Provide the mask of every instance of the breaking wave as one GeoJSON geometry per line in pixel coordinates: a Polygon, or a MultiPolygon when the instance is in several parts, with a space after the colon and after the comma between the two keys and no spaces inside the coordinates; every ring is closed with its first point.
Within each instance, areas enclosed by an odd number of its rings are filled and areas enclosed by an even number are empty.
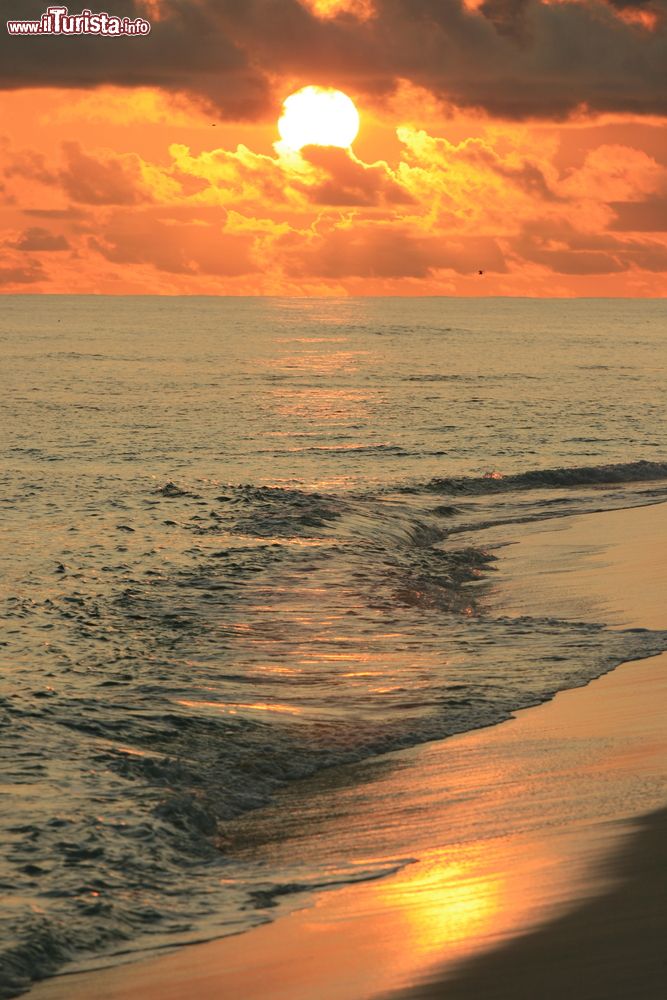
{"type": "MultiPolygon", "coordinates": [[[[512,475],[490,472],[481,477],[436,478],[420,487],[425,492],[478,495],[543,488],[558,488],[597,485],[626,484],[656,481],[667,478],[667,462],[639,461],[638,462],[540,470],[533,470],[512,475]]],[[[411,491],[414,487],[405,487],[406,491],[411,491]]]]}

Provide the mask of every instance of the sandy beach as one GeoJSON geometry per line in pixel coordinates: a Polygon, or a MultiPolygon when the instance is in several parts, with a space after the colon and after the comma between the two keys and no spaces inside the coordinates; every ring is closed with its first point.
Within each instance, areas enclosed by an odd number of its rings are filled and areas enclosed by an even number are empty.
{"type": "Polygon", "coordinates": [[[613,888],[531,933],[514,939],[496,951],[461,966],[450,976],[417,987],[404,994],[405,1000],[462,1000],[473,997],[498,998],[540,997],[546,1000],[558,1000],[565,996],[619,1000],[634,998],[650,1000],[664,996],[667,969],[664,954],[667,879],[664,847],[667,834],[667,809],[643,818],[617,852],[608,859],[602,869],[614,883],[613,888]]]}
{"type": "MultiPolygon", "coordinates": [[[[571,998],[584,1000],[638,997],[647,1000],[665,995],[665,968],[659,953],[665,930],[664,861],[667,749],[664,720],[667,697],[667,655],[625,664],[584,688],[561,693],[550,703],[522,711],[505,724],[406,751],[295,785],[281,793],[280,802],[253,818],[254,844],[244,839],[244,822],[237,823],[230,848],[238,857],[264,851],[275,865],[292,853],[322,861],[327,851],[357,864],[397,862],[396,875],[307,897],[285,895],[276,921],[246,934],[99,971],[60,976],[31,990],[33,1000],[178,1000],[191,995],[203,1000],[365,1000],[394,993],[415,997],[571,998]],[[327,789],[339,782],[334,815],[327,789]]],[[[664,608],[667,505],[542,522],[509,551],[515,590],[496,599],[518,614],[527,600],[589,607],[591,600],[613,626],[667,628],[664,608]],[[546,552],[559,575],[544,572],[546,552]]]]}

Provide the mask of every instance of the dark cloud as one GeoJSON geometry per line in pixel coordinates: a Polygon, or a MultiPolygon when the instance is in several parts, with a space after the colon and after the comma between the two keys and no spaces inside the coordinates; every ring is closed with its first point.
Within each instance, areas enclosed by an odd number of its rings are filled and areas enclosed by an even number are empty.
{"type": "Polygon", "coordinates": [[[62,234],[56,235],[46,229],[39,227],[33,227],[24,231],[18,239],[12,245],[14,249],[27,252],[46,251],[63,251],[69,249],[70,245],[66,238],[62,234]]]}
{"type": "MultiPolygon", "coordinates": [[[[213,104],[228,118],[253,118],[267,107],[268,84],[265,71],[251,65],[249,56],[236,45],[221,23],[219,8],[235,8],[234,2],[216,3],[212,0],[163,0],[164,18],[153,25],[150,36],[111,38],[91,36],[55,36],[36,38],[11,36],[4,30],[0,36],[0,87],[7,89],[36,86],[75,88],[112,84],[120,86],[156,86],[172,91],[186,91],[200,96],[213,104]]],[[[39,20],[47,5],[44,0],[7,0],[3,5],[3,20],[39,20]]],[[[119,17],[137,18],[147,12],[139,0],[114,0],[109,5],[100,5],[119,17]]],[[[71,12],[78,13],[82,6],[70,5],[71,12]]]]}
{"type": "MultiPolygon", "coordinates": [[[[543,117],[562,118],[581,106],[597,111],[620,111],[640,114],[667,113],[665,0],[652,0],[651,4],[614,0],[615,8],[597,0],[552,4],[531,0],[486,0],[477,12],[467,11],[460,0],[375,0],[376,16],[366,21],[345,17],[320,20],[296,0],[162,0],[162,16],[148,37],[119,39],[87,37],[30,38],[0,37],[0,87],[34,86],[88,87],[108,83],[124,86],[152,85],[197,95],[214,104],[222,116],[240,119],[273,115],[282,94],[272,93],[272,81],[284,74],[293,80],[346,87],[355,94],[378,98],[390,93],[402,77],[430,89],[434,94],[460,106],[484,108],[493,115],[515,118],[543,117]],[[655,31],[648,31],[624,23],[615,13],[617,9],[649,9],[659,16],[655,31]]],[[[8,0],[2,13],[9,18],[37,16],[44,10],[44,0],[8,0]]],[[[113,12],[132,17],[143,11],[139,0],[115,0],[113,12]]]]}
{"type": "Polygon", "coordinates": [[[655,34],[635,30],[604,10],[604,5],[596,2],[549,4],[534,2],[514,5],[519,15],[530,23],[529,38],[519,46],[507,26],[501,34],[493,23],[482,16],[457,14],[457,3],[418,0],[419,7],[433,7],[433,22],[440,31],[426,48],[421,66],[416,65],[410,77],[447,100],[463,106],[478,106],[500,117],[518,118],[540,117],[563,118],[582,105],[596,111],[667,112],[667,92],[663,80],[667,50],[664,29],[655,34]]]}
{"type": "Polygon", "coordinates": [[[640,10],[650,8],[653,6],[653,0],[606,0],[610,5],[615,8],[623,11],[628,10],[640,10]]]}
{"type": "Polygon", "coordinates": [[[525,41],[528,33],[527,11],[530,5],[530,0],[484,0],[479,8],[479,13],[492,23],[498,33],[520,41],[525,41]]]}

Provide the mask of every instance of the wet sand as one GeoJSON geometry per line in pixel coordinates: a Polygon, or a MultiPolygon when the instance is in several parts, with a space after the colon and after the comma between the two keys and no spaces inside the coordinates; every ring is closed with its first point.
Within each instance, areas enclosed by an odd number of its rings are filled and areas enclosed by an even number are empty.
{"type": "MultiPolygon", "coordinates": [[[[664,938],[664,837],[667,765],[667,654],[624,666],[582,689],[561,693],[551,703],[523,711],[503,725],[391,755],[378,764],[350,768],[345,779],[327,774],[284,791],[278,806],[247,822],[273,863],[280,865],[290,854],[316,862],[343,857],[357,864],[416,859],[391,877],[309,897],[287,897],[279,920],[242,936],[182,949],[166,956],[98,972],[58,977],[33,989],[34,1000],[181,1000],[193,994],[200,1000],[365,1000],[408,988],[412,997],[564,997],[582,1000],[664,996],[664,968],[655,949],[664,938]],[[341,782],[332,801],[332,782],[341,782]]],[[[572,518],[558,525],[541,525],[508,552],[516,587],[498,599],[520,614],[526,601],[575,605],[585,611],[592,593],[596,607],[618,625],[659,628],[667,625],[664,607],[667,525],[667,506],[572,518]],[[541,572],[547,549],[559,574],[541,572]]],[[[233,850],[250,853],[241,823],[233,850]]]]}
{"type": "MultiPolygon", "coordinates": [[[[608,878],[612,887],[598,896],[472,960],[432,972],[420,984],[400,993],[401,1000],[462,1000],[471,998],[560,1000],[567,995],[577,1000],[658,1000],[667,994],[667,960],[664,955],[667,931],[667,807],[628,823],[622,843],[598,864],[597,877],[608,878]]],[[[506,553],[502,572],[511,585],[503,590],[503,606],[522,614],[539,599],[555,613],[575,615],[578,608],[595,608],[621,626],[667,627],[667,508],[663,505],[636,512],[611,512],[603,516],[568,519],[554,529],[535,527],[515,552],[506,553]],[[574,586],[570,573],[563,582],[552,570],[562,571],[564,546],[581,560],[574,586]]],[[[621,679],[632,664],[591,685],[592,694],[621,679]]],[[[649,676],[644,697],[654,695],[663,713],[667,707],[663,689],[652,689],[649,676]]],[[[636,781],[641,783],[646,757],[637,757],[636,781]]],[[[654,662],[661,675],[666,670],[664,654],[654,662]]],[[[663,774],[667,777],[664,743],[661,739],[663,759],[663,774]]]]}
{"type": "Polygon", "coordinates": [[[667,841],[667,809],[642,818],[637,830],[605,864],[604,869],[617,885],[609,891],[529,934],[515,939],[496,951],[465,964],[450,975],[402,993],[403,1000],[468,1000],[472,998],[561,1000],[566,997],[606,1000],[660,1000],[667,993],[667,960],[665,956],[665,942],[667,938],[667,872],[665,845],[667,841]]]}

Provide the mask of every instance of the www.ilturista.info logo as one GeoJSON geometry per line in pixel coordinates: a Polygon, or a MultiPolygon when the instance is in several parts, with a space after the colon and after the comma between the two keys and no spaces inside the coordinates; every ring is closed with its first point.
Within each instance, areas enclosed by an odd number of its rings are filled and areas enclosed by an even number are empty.
{"type": "Polygon", "coordinates": [[[147,36],[151,30],[150,22],[142,18],[131,19],[127,17],[119,17],[105,12],[95,13],[86,8],[79,14],[70,14],[67,6],[50,6],[39,20],[7,21],[7,29],[10,35],[100,35],[110,37],[133,36],[147,36]]]}

